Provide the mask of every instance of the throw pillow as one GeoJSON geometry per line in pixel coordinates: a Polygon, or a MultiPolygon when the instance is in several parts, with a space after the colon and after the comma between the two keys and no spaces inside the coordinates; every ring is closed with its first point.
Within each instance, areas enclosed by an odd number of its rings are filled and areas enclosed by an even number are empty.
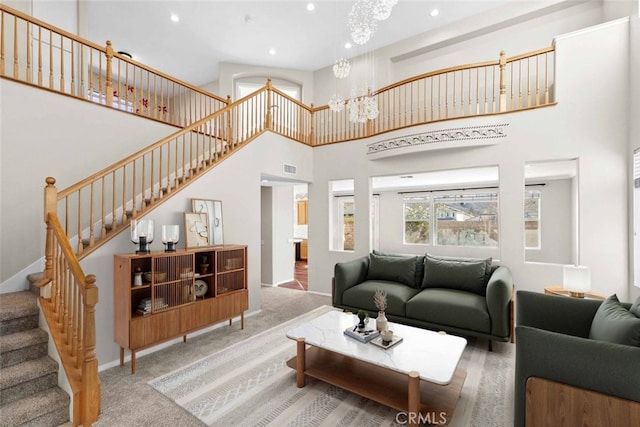
{"type": "Polygon", "coordinates": [[[486,261],[482,260],[457,259],[453,258],[435,257],[427,254],[425,258],[425,273],[422,288],[445,288],[458,289],[483,295],[486,293],[485,279],[486,261]]]}
{"type": "Polygon", "coordinates": [[[410,258],[415,259],[416,266],[415,273],[415,277],[413,287],[420,288],[423,279],[424,273],[424,256],[416,256],[414,257],[406,255],[396,254],[390,253],[386,253],[375,250],[371,252],[376,255],[385,256],[405,258],[410,258]]]}
{"type": "Polygon", "coordinates": [[[635,302],[631,306],[629,311],[635,315],[635,316],[640,318],[640,297],[638,297],[635,302]]]}
{"type": "Polygon", "coordinates": [[[387,256],[377,255],[371,252],[369,266],[367,274],[367,280],[382,280],[398,282],[413,287],[415,286],[416,257],[409,257],[387,256]]]}
{"type": "Polygon", "coordinates": [[[600,306],[595,315],[590,329],[589,338],[614,343],[636,346],[640,346],[640,319],[619,303],[616,293],[606,299],[600,306]]]}

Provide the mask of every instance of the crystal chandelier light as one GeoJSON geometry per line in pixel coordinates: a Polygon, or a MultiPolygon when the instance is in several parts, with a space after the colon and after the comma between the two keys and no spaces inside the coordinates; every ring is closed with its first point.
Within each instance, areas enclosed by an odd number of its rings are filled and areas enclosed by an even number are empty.
{"type": "Polygon", "coordinates": [[[373,16],[375,20],[382,21],[388,19],[391,13],[393,7],[397,2],[399,0],[373,0],[373,16]]]}
{"type": "Polygon", "coordinates": [[[356,96],[352,93],[353,96],[347,101],[347,108],[349,112],[349,120],[353,123],[364,123],[368,120],[372,120],[378,117],[379,113],[376,99],[369,94],[361,96],[356,96]]]}
{"type": "Polygon", "coordinates": [[[343,99],[338,95],[334,93],[328,102],[329,107],[331,111],[336,112],[340,112],[345,108],[345,104],[343,99]]]}
{"type": "Polygon", "coordinates": [[[366,44],[376,30],[377,23],[373,13],[374,7],[374,1],[368,0],[357,0],[352,7],[348,17],[348,21],[352,39],[357,44],[362,45],[366,44]]]}
{"type": "Polygon", "coordinates": [[[346,78],[349,74],[351,66],[348,60],[343,58],[340,58],[333,66],[333,72],[335,77],[339,79],[341,79],[346,78]]]}

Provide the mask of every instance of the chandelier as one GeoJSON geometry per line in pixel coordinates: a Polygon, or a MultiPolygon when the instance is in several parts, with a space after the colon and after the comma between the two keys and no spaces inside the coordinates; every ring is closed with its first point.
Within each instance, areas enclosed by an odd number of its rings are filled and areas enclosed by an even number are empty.
{"type": "Polygon", "coordinates": [[[345,108],[345,104],[343,99],[338,95],[334,93],[328,102],[329,107],[331,111],[336,112],[340,112],[345,108]]]}
{"type": "Polygon", "coordinates": [[[348,21],[352,39],[357,44],[362,45],[366,44],[376,31],[378,21],[383,21],[389,18],[391,14],[392,8],[396,5],[398,0],[357,0],[352,7],[348,17],[348,21]]]}
{"type": "Polygon", "coordinates": [[[367,95],[361,96],[355,96],[355,93],[347,102],[347,107],[349,114],[349,120],[353,123],[364,123],[368,120],[372,120],[378,117],[379,113],[377,102],[375,98],[368,93],[367,95]]]}
{"type": "Polygon", "coordinates": [[[339,79],[341,79],[346,78],[349,74],[351,66],[348,60],[343,58],[340,58],[333,66],[333,72],[335,77],[339,79]]]}
{"type": "Polygon", "coordinates": [[[375,20],[382,21],[388,19],[391,13],[393,7],[397,2],[399,0],[373,0],[373,16],[375,20]]]}
{"type": "Polygon", "coordinates": [[[357,0],[352,7],[348,17],[348,23],[352,39],[356,44],[363,45],[367,43],[375,31],[378,23],[374,17],[374,2],[369,0],[357,0]]]}

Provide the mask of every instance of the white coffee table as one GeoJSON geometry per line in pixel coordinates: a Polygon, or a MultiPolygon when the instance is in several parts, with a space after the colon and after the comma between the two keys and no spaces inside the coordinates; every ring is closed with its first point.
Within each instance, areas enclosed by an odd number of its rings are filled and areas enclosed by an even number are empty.
{"type": "Polygon", "coordinates": [[[297,372],[297,387],[305,386],[305,376],[316,378],[398,410],[415,415],[408,419],[410,425],[417,425],[418,413],[422,414],[422,422],[426,417],[445,425],[451,418],[466,376],[466,370],[457,367],[467,342],[462,338],[395,323],[389,323],[395,335],[403,337],[403,341],[385,350],[370,343],[365,344],[343,334],[343,330],[357,323],[356,315],[336,311],[332,311],[287,332],[286,337],[297,341],[297,355],[286,363],[297,372]]]}

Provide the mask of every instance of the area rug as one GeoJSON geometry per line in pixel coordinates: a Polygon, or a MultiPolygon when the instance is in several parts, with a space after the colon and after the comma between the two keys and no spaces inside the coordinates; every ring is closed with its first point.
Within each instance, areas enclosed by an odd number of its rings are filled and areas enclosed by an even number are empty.
{"type": "MultiPolygon", "coordinates": [[[[295,372],[285,364],[296,352],[295,342],[285,337],[286,332],[296,326],[334,309],[328,306],[322,306],[302,316],[293,319],[149,382],[151,386],[209,426],[391,426],[404,425],[405,419],[395,410],[317,380],[308,379],[305,388],[296,388],[295,372]]],[[[467,370],[467,377],[450,426],[513,426],[514,345],[506,343],[494,343],[494,352],[487,352],[487,341],[470,339],[459,364],[467,370]]]]}

